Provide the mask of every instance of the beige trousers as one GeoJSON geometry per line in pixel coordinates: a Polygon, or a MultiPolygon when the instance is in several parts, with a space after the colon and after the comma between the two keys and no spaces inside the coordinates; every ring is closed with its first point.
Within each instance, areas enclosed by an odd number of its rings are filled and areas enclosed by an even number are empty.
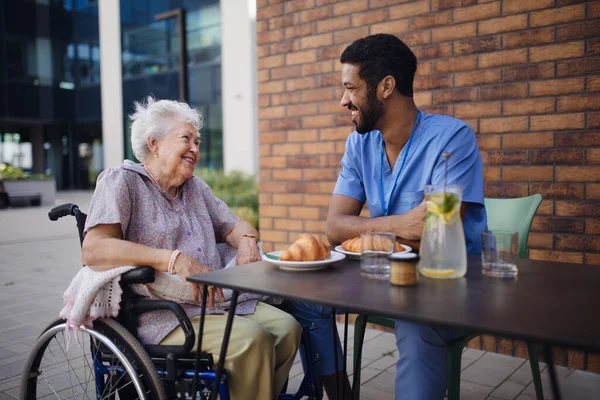
{"type": "MultiPolygon", "coordinates": [[[[255,314],[234,317],[232,329],[225,362],[225,367],[228,372],[229,387],[232,400],[269,400],[276,399],[286,380],[293,363],[301,338],[301,327],[292,316],[270,305],[258,302],[255,314]]],[[[215,363],[217,363],[225,328],[227,315],[206,315],[202,343],[203,351],[213,354],[215,363]]],[[[160,344],[167,345],[181,345],[184,341],[184,334],[180,326],[169,334],[160,344]]],[[[190,320],[198,332],[200,317],[195,317],[190,320]]]]}

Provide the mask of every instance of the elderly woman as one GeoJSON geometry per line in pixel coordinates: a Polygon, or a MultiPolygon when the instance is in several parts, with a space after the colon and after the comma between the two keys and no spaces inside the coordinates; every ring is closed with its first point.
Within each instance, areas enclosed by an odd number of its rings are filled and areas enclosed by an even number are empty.
{"type": "MultiPolygon", "coordinates": [[[[165,100],[156,101],[150,96],[145,104],[136,103],[131,125],[131,141],[134,154],[143,164],[128,163],[106,170],[99,176],[86,223],[82,252],[82,261],[95,270],[105,270],[122,266],[151,266],[158,272],[157,281],[166,280],[169,284],[163,286],[163,298],[180,298],[187,291],[194,304],[182,304],[198,330],[200,309],[198,302],[200,287],[185,281],[187,277],[220,268],[224,265],[216,242],[223,242],[237,250],[236,259],[238,265],[260,260],[257,241],[258,233],[248,222],[242,221],[220,200],[214,196],[209,186],[193,173],[199,158],[199,130],[202,124],[201,116],[187,104],[165,100]]],[[[231,399],[274,399],[283,387],[294,359],[300,341],[301,329],[292,316],[265,303],[249,300],[239,305],[235,313],[246,315],[235,317],[225,365],[230,377],[231,399]]],[[[183,344],[184,335],[174,316],[163,310],[142,315],[138,335],[144,343],[183,344]]],[[[207,315],[202,349],[218,358],[226,320],[225,315],[207,315]]],[[[209,288],[208,307],[213,308],[216,294],[223,300],[223,292],[209,288]]]]}

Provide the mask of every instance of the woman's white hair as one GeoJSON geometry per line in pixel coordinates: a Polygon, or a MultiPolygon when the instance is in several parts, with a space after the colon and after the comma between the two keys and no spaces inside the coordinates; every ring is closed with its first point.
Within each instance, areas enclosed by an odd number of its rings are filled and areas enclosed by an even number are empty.
{"type": "Polygon", "coordinates": [[[196,109],[191,108],[187,103],[170,100],[157,100],[152,96],[148,96],[145,101],[139,102],[134,102],[135,112],[129,116],[131,121],[131,144],[133,152],[136,158],[144,164],[150,152],[148,145],[148,138],[159,140],[165,137],[176,122],[186,122],[192,124],[198,132],[203,127],[203,118],[196,109]]]}

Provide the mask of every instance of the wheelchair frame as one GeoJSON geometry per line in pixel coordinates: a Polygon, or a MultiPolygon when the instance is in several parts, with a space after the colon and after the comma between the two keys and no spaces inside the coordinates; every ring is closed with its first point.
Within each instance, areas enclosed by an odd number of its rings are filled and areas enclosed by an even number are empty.
{"type": "MultiPolygon", "coordinates": [[[[187,315],[181,306],[175,302],[164,300],[146,300],[133,293],[129,285],[139,283],[150,283],[154,281],[154,269],[150,267],[139,267],[124,273],[121,277],[120,283],[123,290],[119,315],[113,320],[102,319],[95,325],[102,325],[104,330],[117,332],[121,328],[128,333],[130,344],[137,359],[141,360],[151,379],[158,379],[164,389],[163,393],[153,393],[155,399],[170,398],[196,398],[196,394],[200,393],[200,398],[216,398],[218,394],[222,400],[229,400],[229,392],[226,372],[223,368],[224,357],[220,357],[218,369],[214,370],[213,358],[211,354],[199,351],[191,353],[195,340],[195,331],[187,315]],[[153,345],[142,345],[136,337],[137,325],[137,316],[142,313],[159,309],[168,310],[175,314],[184,333],[185,339],[184,344],[179,346],[153,345]],[[153,368],[150,372],[147,359],[153,368]],[[202,384],[196,389],[197,380],[202,384]],[[190,393],[190,385],[193,397],[189,397],[190,393]]],[[[101,344],[92,356],[94,368],[97,398],[103,392],[105,381],[116,375],[129,373],[137,393],[141,399],[145,399],[141,383],[136,375],[134,366],[108,336],[97,330],[80,327],[81,331],[88,334],[101,344]],[[110,350],[123,363],[123,367],[105,366],[102,361],[102,351],[110,350]]],[[[65,321],[55,320],[40,336],[24,368],[21,384],[20,398],[24,400],[35,398],[35,389],[31,394],[29,386],[41,372],[33,369],[38,367],[49,340],[58,332],[65,332],[65,321]]],[[[305,376],[296,394],[280,393],[279,400],[298,400],[307,395],[311,399],[320,399],[323,393],[317,386],[312,362],[307,362],[305,376]]],[[[75,204],[63,204],[52,209],[48,214],[51,221],[70,215],[76,218],[80,241],[82,243],[86,216],[75,204]]],[[[301,340],[307,360],[311,360],[311,348],[308,327],[303,327],[301,340]]],[[[205,310],[203,306],[198,337],[198,349],[201,349],[205,310]]],[[[220,354],[225,354],[229,337],[224,337],[220,354]]],[[[233,312],[228,315],[228,325],[232,324],[233,312]]],[[[203,304],[206,304],[207,290],[203,291],[203,304]]],[[[130,387],[124,395],[128,396],[132,393],[130,387]]],[[[128,336],[124,332],[120,332],[121,337],[128,336]]],[[[232,299],[232,304],[236,304],[236,299],[232,299]]],[[[118,392],[122,389],[114,389],[118,392]]]]}

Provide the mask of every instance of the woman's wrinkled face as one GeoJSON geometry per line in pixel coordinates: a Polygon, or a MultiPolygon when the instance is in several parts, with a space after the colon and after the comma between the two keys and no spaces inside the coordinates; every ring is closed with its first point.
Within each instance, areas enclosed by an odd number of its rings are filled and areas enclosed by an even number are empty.
{"type": "Polygon", "coordinates": [[[167,134],[167,135],[156,143],[156,154],[159,161],[161,162],[166,174],[178,180],[183,181],[193,176],[194,171],[199,158],[199,146],[200,140],[198,132],[192,124],[185,122],[177,122],[167,134]]]}

